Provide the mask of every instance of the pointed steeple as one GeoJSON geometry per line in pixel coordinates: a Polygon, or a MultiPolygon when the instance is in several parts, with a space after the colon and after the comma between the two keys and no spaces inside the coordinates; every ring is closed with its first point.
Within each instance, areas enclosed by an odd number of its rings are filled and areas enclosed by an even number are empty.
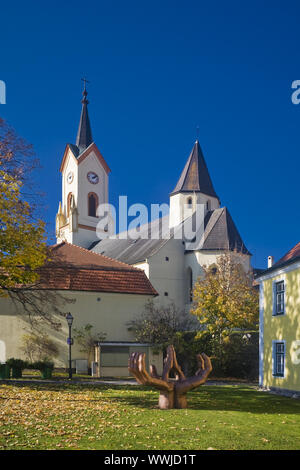
{"type": "Polygon", "coordinates": [[[81,102],[82,104],[82,109],[81,114],[76,141],[76,145],[79,149],[79,153],[82,153],[93,141],[91,127],[89,118],[88,113],[88,108],[87,106],[89,102],[87,99],[86,80],[84,80],[84,89],[82,94],[83,98],[81,102]]]}
{"type": "Polygon", "coordinates": [[[175,187],[171,194],[172,195],[178,193],[199,192],[212,197],[219,199],[215,191],[207,168],[201,148],[197,139],[187,161],[187,162],[175,187]]]}

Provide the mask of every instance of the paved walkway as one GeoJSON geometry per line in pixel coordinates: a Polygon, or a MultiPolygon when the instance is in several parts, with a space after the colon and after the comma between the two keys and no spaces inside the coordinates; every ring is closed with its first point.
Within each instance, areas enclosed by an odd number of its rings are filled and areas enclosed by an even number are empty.
{"type": "MultiPolygon", "coordinates": [[[[26,384],[35,383],[67,384],[102,385],[102,384],[111,385],[130,385],[135,386],[140,385],[133,379],[109,379],[93,378],[85,379],[76,377],[71,380],[67,378],[58,378],[54,377],[53,379],[41,379],[33,377],[24,377],[19,379],[0,379],[0,383],[22,383],[26,384]]],[[[253,383],[244,382],[228,380],[208,380],[204,385],[211,386],[241,385],[248,386],[258,386],[258,383],[253,382],[253,383]]]]}

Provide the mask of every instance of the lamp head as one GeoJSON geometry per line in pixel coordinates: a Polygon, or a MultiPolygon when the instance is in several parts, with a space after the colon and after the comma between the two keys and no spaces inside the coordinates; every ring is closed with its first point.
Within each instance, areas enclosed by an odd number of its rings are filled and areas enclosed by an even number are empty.
{"type": "Polygon", "coordinates": [[[71,313],[69,313],[66,315],[66,319],[69,326],[71,327],[73,322],[73,315],[72,317],[71,313]]]}

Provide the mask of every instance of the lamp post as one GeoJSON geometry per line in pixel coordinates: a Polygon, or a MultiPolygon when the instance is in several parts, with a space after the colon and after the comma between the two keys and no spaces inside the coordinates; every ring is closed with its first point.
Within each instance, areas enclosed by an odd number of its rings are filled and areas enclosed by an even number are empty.
{"type": "Polygon", "coordinates": [[[73,340],[71,336],[71,331],[73,320],[73,316],[69,312],[66,316],[67,324],[68,322],[69,332],[69,336],[67,339],[67,343],[69,346],[69,379],[72,379],[72,372],[71,355],[71,349],[73,342],[73,340]]]}

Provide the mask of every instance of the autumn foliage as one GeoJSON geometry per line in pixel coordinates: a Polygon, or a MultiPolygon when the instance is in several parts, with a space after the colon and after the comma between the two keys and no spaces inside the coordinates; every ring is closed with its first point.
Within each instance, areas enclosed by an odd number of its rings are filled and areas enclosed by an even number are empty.
{"type": "Polygon", "coordinates": [[[7,290],[34,283],[38,280],[37,268],[44,264],[46,257],[46,250],[44,230],[44,223],[39,220],[33,220],[30,204],[21,197],[21,189],[22,183],[15,177],[10,175],[1,169],[1,156],[0,159],[0,264],[1,268],[0,275],[0,295],[7,295],[7,290]]]}
{"type": "Polygon", "coordinates": [[[256,290],[253,286],[253,277],[251,272],[246,272],[243,266],[241,257],[237,253],[229,254],[220,255],[217,262],[214,266],[204,267],[204,276],[196,282],[193,292],[193,298],[194,304],[191,313],[196,315],[201,325],[211,334],[220,340],[236,330],[257,329],[258,319],[258,294],[256,290]]]}

